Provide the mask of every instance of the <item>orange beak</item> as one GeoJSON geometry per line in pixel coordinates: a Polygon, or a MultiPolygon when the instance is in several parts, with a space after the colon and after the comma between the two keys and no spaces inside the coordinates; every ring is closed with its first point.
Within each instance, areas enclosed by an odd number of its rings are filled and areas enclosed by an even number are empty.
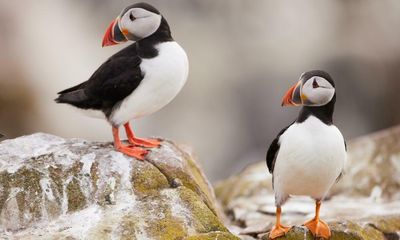
{"type": "Polygon", "coordinates": [[[127,38],[126,37],[120,29],[119,24],[118,18],[113,21],[112,21],[107,29],[103,38],[102,45],[102,47],[115,45],[123,42],[127,41],[127,38]]]}
{"type": "Polygon", "coordinates": [[[298,106],[302,105],[301,92],[300,94],[302,83],[303,82],[299,81],[288,90],[284,96],[282,102],[282,106],[298,106]]]}

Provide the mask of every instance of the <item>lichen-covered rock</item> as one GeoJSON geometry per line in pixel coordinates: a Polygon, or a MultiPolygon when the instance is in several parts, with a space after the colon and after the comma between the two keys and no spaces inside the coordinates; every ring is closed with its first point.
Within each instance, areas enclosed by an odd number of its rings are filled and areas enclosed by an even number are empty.
{"type": "MultiPolygon", "coordinates": [[[[331,231],[332,235],[330,239],[333,240],[359,240],[380,239],[385,240],[400,239],[398,231],[400,228],[400,216],[386,216],[385,219],[379,218],[374,217],[365,219],[360,219],[356,221],[352,220],[348,220],[332,222],[330,223],[331,231]]],[[[294,227],[283,237],[278,239],[285,240],[296,240],[301,239],[308,240],[312,240],[314,239],[311,233],[307,228],[303,227],[294,227]]],[[[266,240],[268,239],[268,233],[262,235],[261,239],[266,240]]]]}
{"type": "Polygon", "coordinates": [[[343,180],[338,183],[333,189],[333,194],[339,193],[343,193],[354,196],[367,196],[382,197],[386,199],[400,199],[400,125],[386,130],[381,131],[362,137],[350,141],[348,147],[348,164],[343,180]]]}
{"type": "Polygon", "coordinates": [[[152,150],[145,161],[138,161],[113,150],[111,144],[89,142],[78,139],[67,140],[47,134],[34,134],[0,143],[0,239],[166,239],[210,239],[214,236],[221,236],[217,239],[238,239],[224,227],[220,220],[212,189],[189,153],[169,141],[164,141],[161,148],[152,150]]]}
{"type": "MultiPolygon", "coordinates": [[[[348,142],[348,162],[345,174],[339,183],[334,186],[329,197],[322,205],[321,216],[335,228],[333,239],[395,239],[399,239],[400,226],[400,127],[396,127],[356,139],[348,142]],[[384,223],[392,222],[390,230],[378,227],[377,223],[384,223]],[[397,236],[393,238],[387,236],[397,236]]],[[[268,172],[265,162],[260,162],[249,166],[239,173],[217,184],[215,190],[218,199],[222,204],[232,222],[231,231],[247,237],[262,238],[275,222],[275,216],[274,197],[271,184],[271,176],[268,172]]],[[[284,206],[282,219],[285,224],[300,225],[307,220],[312,218],[314,213],[314,203],[311,199],[304,197],[297,197],[289,200],[284,206]]],[[[302,228],[295,228],[285,239],[306,239],[308,236],[302,228]]]]}

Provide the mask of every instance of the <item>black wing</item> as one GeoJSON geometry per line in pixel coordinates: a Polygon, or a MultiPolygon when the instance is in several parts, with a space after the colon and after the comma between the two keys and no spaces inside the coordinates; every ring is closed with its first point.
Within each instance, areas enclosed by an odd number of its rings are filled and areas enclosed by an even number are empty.
{"type": "Polygon", "coordinates": [[[96,70],[89,80],[78,85],[60,92],[56,102],[61,103],[67,103],[80,108],[89,109],[96,109],[103,110],[110,108],[133,92],[140,83],[143,77],[140,67],[141,59],[137,54],[135,44],[133,44],[122,50],[111,57],[96,70]]]}
{"type": "Polygon", "coordinates": [[[279,141],[280,137],[294,122],[293,123],[283,129],[279,132],[277,136],[272,142],[267,152],[266,158],[266,162],[270,173],[273,173],[275,162],[277,155],[279,151],[280,146],[279,141]]]}

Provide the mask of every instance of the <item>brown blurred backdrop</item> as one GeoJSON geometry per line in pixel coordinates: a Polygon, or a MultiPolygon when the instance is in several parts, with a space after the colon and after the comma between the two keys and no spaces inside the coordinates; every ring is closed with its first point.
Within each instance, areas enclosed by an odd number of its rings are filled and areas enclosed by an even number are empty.
{"type": "MultiPolygon", "coordinates": [[[[302,1],[228,0],[148,0],[161,11],[171,25],[174,37],[187,51],[190,61],[190,74],[188,83],[180,94],[171,104],[152,116],[133,122],[135,129],[140,136],[162,136],[192,146],[207,174],[213,181],[226,177],[249,163],[262,160],[269,144],[278,132],[295,118],[299,109],[280,108],[281,97],[304,70],[323,69],[329,72],[336,81],[338,98],[334,121],[348,139],[400,123],[399,103],[400,99],[400,1],[373,0],[333,1],[306,0],[302,1]]],[[[0,0],[0,132],[11,138],[40,131],[67,137],[76,137],[94,140],[108,141],[112,140],[110,126],[104,121],[86,117],[64,105],[57,105],[53,101],[58,91],[86,80],[106,58],[125,46],[101,48],[102,36],[109,23],[126,6],[136,1],[82,0],[0,0]]]]}

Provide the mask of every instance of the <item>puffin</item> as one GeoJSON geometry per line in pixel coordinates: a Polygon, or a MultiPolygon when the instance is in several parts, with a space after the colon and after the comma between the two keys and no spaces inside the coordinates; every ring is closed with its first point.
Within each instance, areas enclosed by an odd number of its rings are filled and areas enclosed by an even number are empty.
{"type": "Polygon", "coordinates": [[[276,216],[276,223],[270,232],[269,238],[273,239],[285,235],[291,228],[281,224],[281,206],[287,201],[290,196],[296,195],[309,196],[315,200],[315,217],[309,221],[305,222],[304,226],[308,228],[315,237],[321,237],[327,239],[332,235],[327,223],[320,219],[319,214],[322,200],[326,197],[329,190],[342,175],[347,159],[345,139],[339,129],[334,125],[332,120],[336,98],[335,84],[332,78],[327,72],[319,70],[312,70],[302,74],[298,82],[290,88],[284,96],[282,102],[282,106],[302,106],[298,116],[296,120],[280,132],[270,145],[266,157],[267,166],[272,176],[272,184],[275,194],[276,216]]]}
{"type": "Polygon", "coordinates": [[[173,100],[183,87],[187,80],[189,68],[188,57],[183,48],[173,39],[168,22],[156,8],[146,3],[136,3],[125,8],[108,27],[103,38],[102,47],[110,46],[130,41],[134,42],[108,58],[91,76],[88,80],[70,88],[59,92],[55,102],[70,105],[81,110],[89,116],[105,118],[111,124],[115,150],[139,160],[143,160],[151,148],[161,147],[161,139],[145,139],[136,137],[130,125],[131,120],[140,118],[156,112],[173,100]],[[119,129],[123,125],[128,139],[128,144],[122,143],[119,134],[119,129]]]}

